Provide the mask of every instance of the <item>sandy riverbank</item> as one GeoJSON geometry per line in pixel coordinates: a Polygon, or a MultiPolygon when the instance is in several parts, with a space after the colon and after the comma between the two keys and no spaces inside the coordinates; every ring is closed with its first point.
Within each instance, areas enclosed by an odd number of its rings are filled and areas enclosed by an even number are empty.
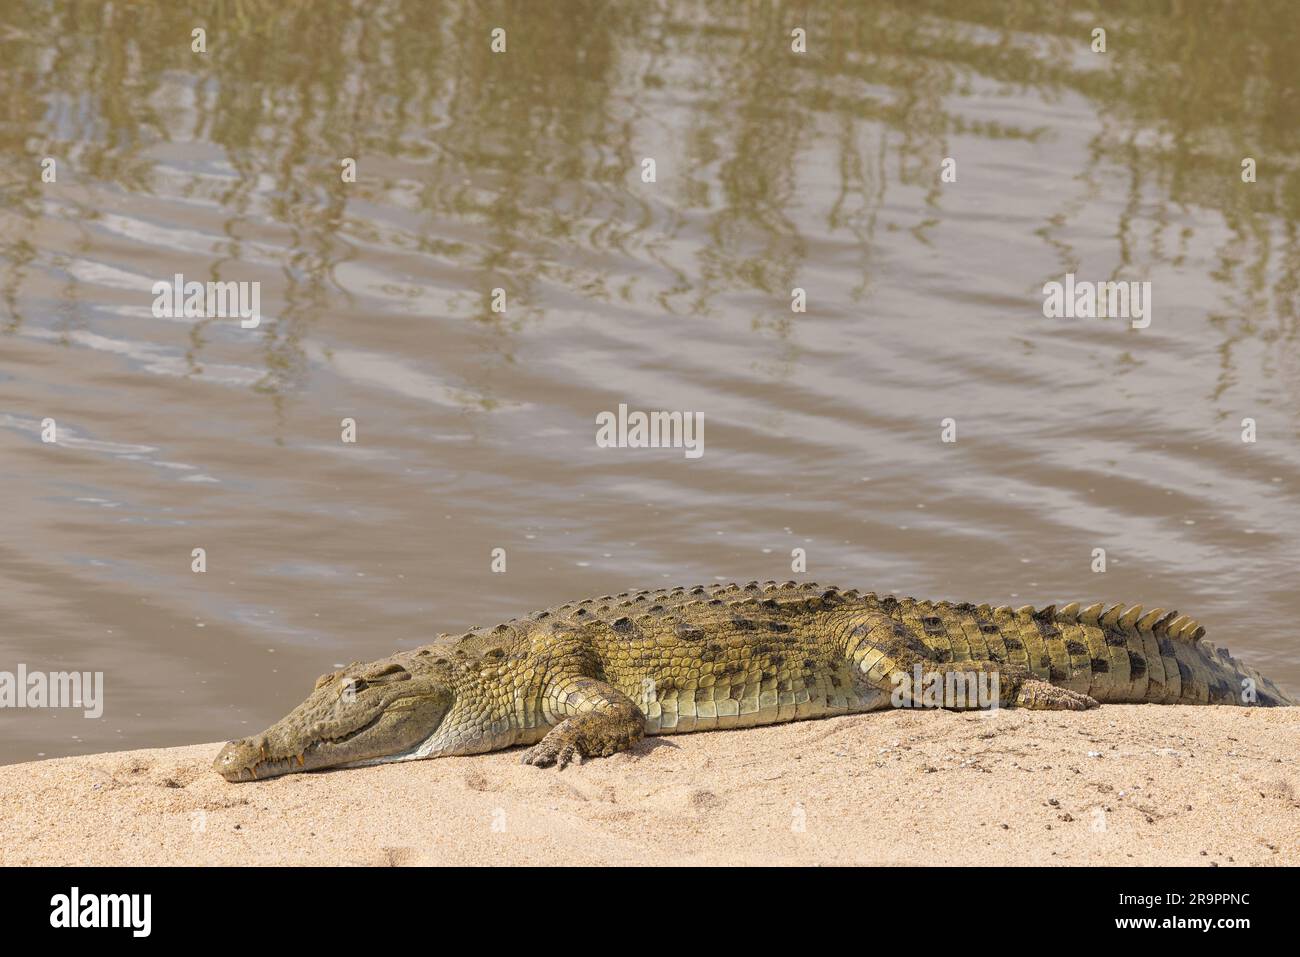
{"type": "Polygon", "coordinates": [[[661,864],[1300,864],[1300,709],[1109,706],[1086,713],[1003,712],[997,715],[891,712],[766,728],[649,739],[633,752],[558,772],[520,766],[517,752],[295,776],[255,784],[228,784],[208,768],[218,744],[93,755],[0,767],[0,864],[661,864]]]}

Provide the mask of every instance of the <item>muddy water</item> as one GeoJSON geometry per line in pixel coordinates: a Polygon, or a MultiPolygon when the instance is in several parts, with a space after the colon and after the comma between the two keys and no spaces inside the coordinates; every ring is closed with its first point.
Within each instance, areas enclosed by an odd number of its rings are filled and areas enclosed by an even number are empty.
{"type": "Polygon", "coordinates": [[[1212,4],[903,3],[777,6],[712,3],[244,3],[6,3],[0,27],[0,669],[103,671],[106,703],[98,721],[64,710],[0,710],[0,761],[226,738],[259,729],[298,701],[320,672],[563,600],[668,583],[800,578],[923,596],[1018,604],[1073,600],[1139,601],[1193,613],[1231,650],[1300,692],[1300,442],[1300,238],[1300,15],[1292,3],[1212,4]],[[1043,284],[1063,277],[1151,282],[1152,323],[1043,317],[1043,284]],[[705,451],[596,447],[596,416],[619,407],[702,414],[705,451]],[[180,273],[188,280],[259,282],[261,320],[153,315],[153,284],[180,273]],[[807,29],[807,53],[790,51],[792,27],[807,29]],[[1090,50],[1092,27],[1107,28],[1107,53],[1090,50]],[[1257,182],[1241,182],[1245,156],[1257,160],[1257,182]],[[806,550],[807,573],[791,572],[792,550],[806,550]],[[489,48],[496,26],[506,28],[506,53],[489,48]],[[356,183],[342,181],[341,159],[356,160],[356,183]],[[206,54],[190,50],[197,26],[206,28],[206,54]],[[1257,442],[1242,442],[1243,418],[1256,420],[1257,442]],[[56,182],[42,183],[42,158],[54,158],[56,182]],[[356,443],[342,442],[341,420],[356,421],[356,443]]]}

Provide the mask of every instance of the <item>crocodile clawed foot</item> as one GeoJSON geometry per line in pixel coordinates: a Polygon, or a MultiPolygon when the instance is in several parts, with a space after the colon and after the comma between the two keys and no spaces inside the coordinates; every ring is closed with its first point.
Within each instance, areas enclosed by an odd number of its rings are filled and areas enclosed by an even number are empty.
{"type": "Polygon", "coordinates": [[[555,736],[553,730],[542,741],[525,751],[521,758],[521,763],[537,767],[549,767],[553,765],[562,770],[571,763],[581,764],[583,755],[576,741],[567,743],[559,740],[554,740],[555,736]]]}
{"type": "Polygon", "coordinates": [[[542,740],[524,753],[521,759],[522,763],[539,767],[557,766],[561,770],[571,763],[581,763],[584,758],[606,757],[627,749],[640,740],[644,732],[644,719],[632,703],[625,700],[607,702],[602,710],[584,713],[566,719],[549,731],[542,740]]]}
{"type": "Polygon", "coordinates": [[[562,770],[572,763],[580,765],[583,759],[581,753],[576,746],[571,745],[558,749],[548,747],[544,748],[540,744],[529,749],[521,759],[521,763],[536,767],[548,767],[555,766],[558,770],[562,770]]]}
{"type": "Polygon", "coordinates": [[[1088,695],[1055,686],[1046,681],[1035,678],[1027,678],[1021,684],[1017,692],[1014,703],[1018,707],[1036,710],[1065,710],[1078,711],[1087,710],[1099,706],[1099,702],[1088,695]]]}

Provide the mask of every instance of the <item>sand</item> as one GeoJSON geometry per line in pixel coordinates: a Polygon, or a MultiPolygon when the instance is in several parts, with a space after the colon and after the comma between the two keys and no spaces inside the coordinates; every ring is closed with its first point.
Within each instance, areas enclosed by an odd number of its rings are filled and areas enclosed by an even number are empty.
{"type": "Polygon", "coordinates": [[[0,767],[0,864],[310,864],[343,865],[502,864],[827,864],[1294,865],[1300,863],[1300,710],[1110,705],[1087,713],[889,712],[780,726],[647,739],[632,752],[558,771],[521,766],[516,751],[293,776],[252,784],[229,784],[208,768],[219,744],[90,755],[0,767]]]}

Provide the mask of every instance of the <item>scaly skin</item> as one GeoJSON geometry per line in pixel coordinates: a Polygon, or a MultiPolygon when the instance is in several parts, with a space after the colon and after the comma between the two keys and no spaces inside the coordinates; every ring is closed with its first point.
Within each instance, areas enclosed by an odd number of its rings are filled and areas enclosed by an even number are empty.
{"type": "Polygon", "coordinates": [[[899,680],[920,670],[947,686],[936,706],[969,707],[953,680],[974,673],[997,677],[997,706],[1082,710],[1102,702],[1278,705],[1294,703],[1271,682],[1201,639],[1204,629],[1186,617],[1118,605],[1032,609],[897,599],[805,584],[750,583],[626,593],[566,604],[494,627],[323,676],[307,700],[260,736],[227,744],[216,759],[215,768],[230,781],[257,780],[300,771],[485,752],[526,744],[525,763],[544,766],[624,751],[645,735],[762,725],[912,704],[911,686],[899,680]]]}

